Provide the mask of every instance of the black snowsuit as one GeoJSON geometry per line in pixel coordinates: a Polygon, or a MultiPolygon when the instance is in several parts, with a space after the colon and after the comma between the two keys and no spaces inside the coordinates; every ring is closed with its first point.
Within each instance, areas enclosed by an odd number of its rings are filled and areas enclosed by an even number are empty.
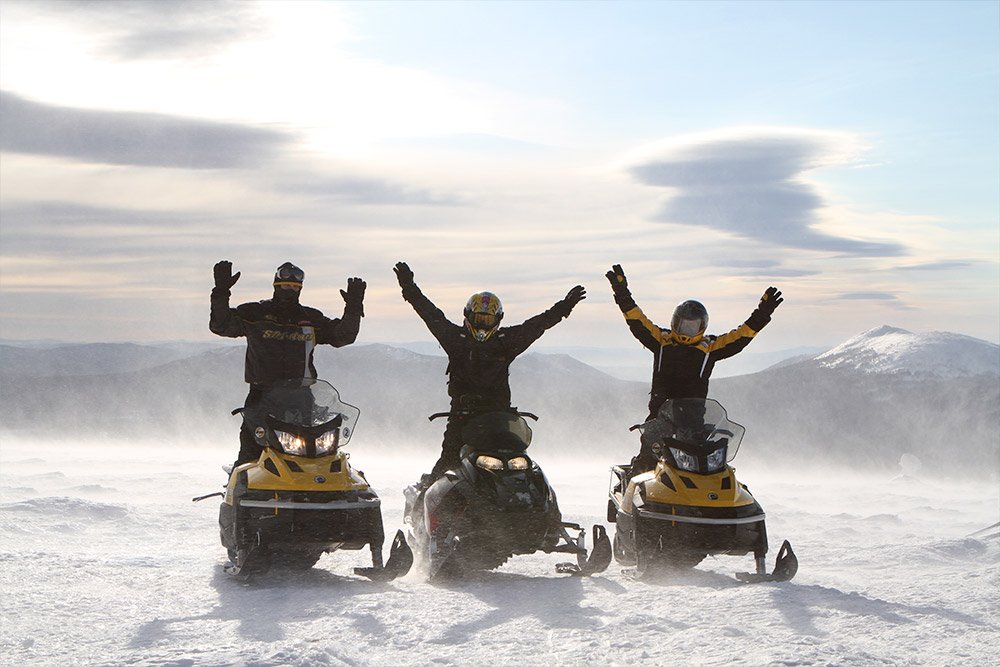
{"type": "Polygon", "coordinates": [[[570,314],[572,306],[564,300],[556,303],[553,307],[515,326],[501,327],[484,342],[477,341],[465,326],[452,323],[444,315],[420,290],[414,283],[402,288],[403,298],[411,304],[448,356],[448,393],[451,400],[451,412],[465,411],[473,414],[449,416],[442,444],[442,452],[430,475],[436,479],[460,463],[461,429],[471,416],[493,410],[502,410],[511,407],[511,392],[509,382],[509,367],[513,360],[524,351],[545,332],[570,314]]]}
{"type": "MultiPolygon", "coordinates": [[[[298,378],[317,378],[317,373],[313,361],[314,347],[320,343],[339,347],[354,343],[359,332],[362,309],[361,303],[346,305],[341,319],[329,319],[319,310],[301,305],[296,298],[273,299],[241,304],[234,309],[229,306],[230,290],[217,287],[212,290],[209,328],[215,334],[231,338],[246,337],[245,381],[251,385],[244,407],[252,407],[258,400],[264,388],[274,381],[298,378]]],[[[235,465],[255,460],[260,456],[262,449],[256,442],[245,422],[240,431],[240,452],[235,465]]]]}
{"type": "MultiPolygon", "coordinates": [[[[743,350],[763,327],[770,322],[770,315],[759,307],[738,327],[722,335],[705,335],[695,344],[683,344],[676,341],[669,330],[660,327],[648,319],[625,288],[620,288],[614,297],[625,318],[628,326],[635,338],[654,354],[648,416],[647,421],[655,418],[664,401],[671,398],[706,398],[711,374],[717,361],[731,357],[743,350]]],[[[639,454],[632,461],[632,471],[648,470],[654,467],[657,459],[651,450],[651,443],[642,440],[639,454]]]]}

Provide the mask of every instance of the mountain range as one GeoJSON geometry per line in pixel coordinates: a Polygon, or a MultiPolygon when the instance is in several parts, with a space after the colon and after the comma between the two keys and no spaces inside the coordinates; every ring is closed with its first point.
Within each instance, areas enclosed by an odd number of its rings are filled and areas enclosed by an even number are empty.
{"type": "MultiPolygon", "coordinates": [[[[710,395],[725,405],[731,417],[749,428],[742,450],[776,462],[797,466],[821,459],[857,468],[894,469],[903,455],[915,457],[928,469],[954,474],[1000,475],[1000,345],[952,333],[915,333],[884,326],[863,333],[824,353],[784,361],[760,372],[712,380],[710,395]]],[[[0,443],[16,442],[19,435],[41,436],[46,441],[141,438],[175,442],[230,441],[235,453],[238,419],[228,413],[242,403],[247,388],[242,382],[243,346],[200,344],[161,346],[128,344],[19,346],[8,343],[0,346],[0,443]]],[[[578,453],[605,457],[609,463],[628,460],[637,448],[637,437],[626,429],[645,418],[648,383],[618,379],[566,355],[526,353],[511,365],[511,384],[516,406],[541,416],[534,426],[536,455],[578,453]]],[[[352,445],[381,449],[417,446],[437,451],[444,422],[428,423],[427,415],[447,409],[445,358],[381,344],[316,349],[316,364],[322,376],[340,389],[342,399],[362,409],[362,420],[352,445]]]]}

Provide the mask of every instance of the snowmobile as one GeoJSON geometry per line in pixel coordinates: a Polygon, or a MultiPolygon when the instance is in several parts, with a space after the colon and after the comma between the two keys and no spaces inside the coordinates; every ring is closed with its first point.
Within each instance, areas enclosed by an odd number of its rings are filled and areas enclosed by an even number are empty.
{"type": "Polygon", "coordinates": [[[414,559],[401,530],[394,537],[388,561],[383,563],[382,549],[384,537],[380,500],[361,471],[350,466],[349,455],[342,450],[351,437],[361,410],[342,402],[336,389],[324,380],[306,378],[283,381],[267,388],[256,406],[237,409],[263,450],[258,460],[232,468],[219,516],[222,545],[227,549],[230,562],[225,572],[243,580],[268,571],[272,564],[303,570],[311,568],[325,552],[370,548],[372,567],[355,568],[355,573],[377,581],[388,581],[406,574],[414,559]]]}
{"type": "Polygon", "coordinates": [[[659,459],[655,469],[637,474],[627,465],[613,466],[608,505],[608,521],[616,524],[613,550],[615,559],[621,564],[635,567],[635,575],[642,576],[694,567],[708,555],[755,555],[755,571],[737,573],[735,577],[744,582],[791,580],[798,569],[797,559],[787,539],[781,546],[773,572],[767,574],[765,560],[768,549],[764,512],[747,487],[736,479],[734,468],[729,465],[737,453],[746,428],[729,420],[723,406],[713,399],[685,398],[666,400],[655,418],[629,430],[640,430],[642,440],[659,459]]]}
{"type": "MultiPolygon", "coordinates": [[[[423,491],[416,485],[403,490],[406,506],[403,519],[408,525],[408,540],[422,558],[431,580],[456,579],[471,571],[496,569],[515,554],[548,553],[568,553],[576,556],[576,563],[557,563],[557,572],[585,576],[605,570],[612,558],[610,541],[602,525],[594,525],[594,550],[588,558],[585,540],[585,531],[580,525],[563,521],[554,493],[540,467],[526,453],[533,434],[524,417],[537,420],[536,415],[511,409],[472,415],[462,430],[461,463],[423,491]]],[[[454,412],[431,415],[431,419],[469,413],[454,412]]]]}

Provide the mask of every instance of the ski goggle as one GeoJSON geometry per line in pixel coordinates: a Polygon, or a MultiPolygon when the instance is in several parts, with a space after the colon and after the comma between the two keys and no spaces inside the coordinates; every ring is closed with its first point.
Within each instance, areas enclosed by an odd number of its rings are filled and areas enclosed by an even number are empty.
{"type": "Polygon", "coordinates": [[[491,328],[497,324],[497,318],[495,314],[487,313],[471,313],[468,318],[470,325],[477,328],[487,329],[491,328]]]}
{"type": "Polygon", "coordinates": [[[685,336],[695,336],[703,332],[703,320],[699,318],[695,320],[683,319],[678,321],[674,330],[679,334],[685,336]]]}
{"type": "Polygon", "coordinates": [[[291,288],[301,288],[304,278],[304,272],[299,268],[289,263],[285,263],[276,270],[273,283],[275,286],[291,288]]]}
{"type": "Polygon", "coordinates": [[[304,279],[304,272],[297,267],[291,266],[281,266],[276,273],[276,278],[283,281],[296,282],[301,283],[304,279]]]}

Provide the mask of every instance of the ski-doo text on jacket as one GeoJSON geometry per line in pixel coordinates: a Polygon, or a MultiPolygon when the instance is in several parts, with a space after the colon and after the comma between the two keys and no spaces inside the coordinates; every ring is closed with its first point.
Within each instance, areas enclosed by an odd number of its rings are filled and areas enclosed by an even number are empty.
{"type": "Polygon", "coordinates": [[[362,309],[360,303],[348,303],[341,318],[330,319],[317,309],[301,305],[296,301],[280,301],[274,299],[245,303],[233,308],[229,306],[230,290],[218,288],[213,289],[211,299],[210,330],[217,335],[234,338],[246,336],[247,344],[245,367],[245,380],[252,385],[265,385],[278,380],[297,378],[317,378],[317,373],[313,361],[313,353],[316,345],[327,344],[337,347],[349,345],[355,341],[359,332],[362,309]]]}

